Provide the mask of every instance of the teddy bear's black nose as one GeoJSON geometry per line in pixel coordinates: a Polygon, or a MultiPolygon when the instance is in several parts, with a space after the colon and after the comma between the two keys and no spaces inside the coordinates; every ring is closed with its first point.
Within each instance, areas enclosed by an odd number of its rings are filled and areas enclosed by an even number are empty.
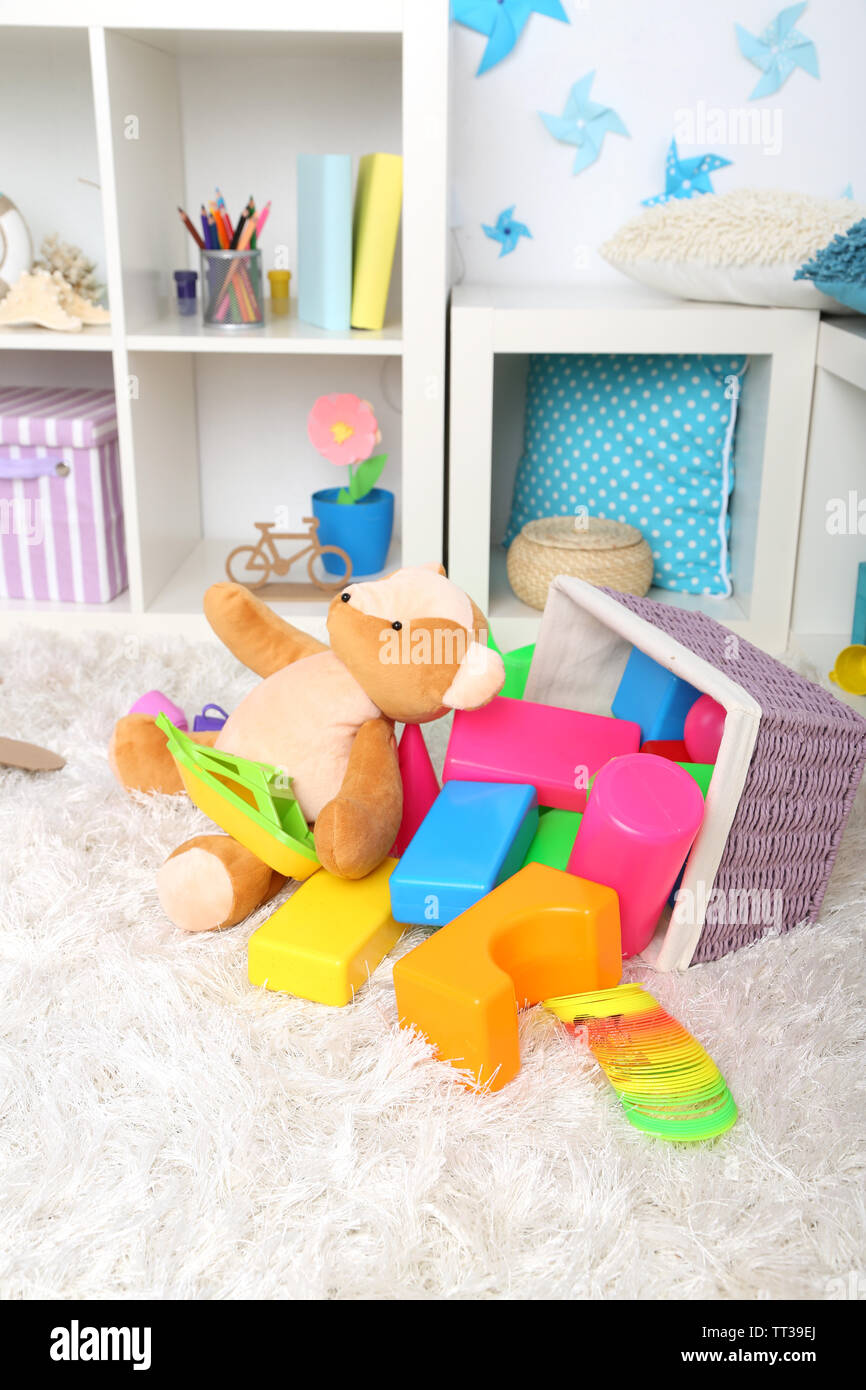
{"type": "Polygon", "coordinates": [[[351,597],[349,592],[343,592],[341,596],[341,600],[345,603],[349,602],[351,597]]]}
{"type": "Polygon", "coordinates": [[[402,623],[399,621],[393,621],[392,624],[392,629],[398,631],[402,629],[402,623]]]}

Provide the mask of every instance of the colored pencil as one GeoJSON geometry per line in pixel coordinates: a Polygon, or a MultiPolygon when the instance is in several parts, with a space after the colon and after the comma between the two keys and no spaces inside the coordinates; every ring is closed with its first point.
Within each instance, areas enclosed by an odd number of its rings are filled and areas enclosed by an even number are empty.
{"type": "Polygon", "coordinates": [[[242,213],[235,228],[231,246],[232,251],[236,249],[245,224],[248,219],[248,208],[244,208],[242,213]]]}
{"type": "Polygon", "coordinates": [[[209,250],[208,229],[207,218],[203,203],[200,209],[200,217],[202,228],[202,232],[204,239],[204,248],[209,250]]]}
{"type": "Polygon", "coordinates": [[[229,220],[224,209],[217,204],[216,215],[223,233],[223,239],[225,243],[223,249],[231,249],[232,232],[229,220]]]}
{"type": "Polygon", "coordinates": [[[184,224],[200,249],[205,249],[205,244],[199,232],[198,232],[189,218],[182,208],[178,206],[178,212],[184,224]]]}
{"type": "Polygon", "coordinates": [[[219,209],[225,225],[230,249],[234,234],[234,232],[232,224],[224,198],[218,186],[216,190],[217,196],[217,205],[219,209]]]}
{"type": "Polygon", "coordinates": [[[228,249],[224,225],[218,209],[212,200],[209,204],[210,213],[213,218],[217,239],[219,249],[228,249]]]}
{"type": "Polygon", "coordinates": [[[272,202],[268,201],[258,218],[256,226],[256,237],[260,236],[270,213],[271,203],[272,202]]]}

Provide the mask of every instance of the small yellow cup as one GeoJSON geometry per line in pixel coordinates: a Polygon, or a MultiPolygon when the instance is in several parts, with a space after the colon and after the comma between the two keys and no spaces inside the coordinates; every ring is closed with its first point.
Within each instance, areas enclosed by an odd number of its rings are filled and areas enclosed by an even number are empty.
{"type": "Polygon", "coordinates": [[[860,696],[866,695],[866,645],[856,644],[845,647],[837,656],[833,670],[829,673],[830,679],[848,693],[860,696]]]}
{"type": "Polygon", "coordinates": [[[271,300],[271,313],[273,317],[288,316],[290,305],[290,289],[291,271],[274,269],[267,272],[270,284],[271,300]]]}

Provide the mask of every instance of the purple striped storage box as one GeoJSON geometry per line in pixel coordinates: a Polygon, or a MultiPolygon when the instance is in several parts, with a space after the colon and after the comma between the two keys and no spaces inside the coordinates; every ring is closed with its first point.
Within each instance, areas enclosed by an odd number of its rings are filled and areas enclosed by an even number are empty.
{"type": "Polygon", "coordinates": [[[92,603],[109,601],[128,586],[114,392],[109,390],[0,387],[0,597],[63,600],[92,603]]]}

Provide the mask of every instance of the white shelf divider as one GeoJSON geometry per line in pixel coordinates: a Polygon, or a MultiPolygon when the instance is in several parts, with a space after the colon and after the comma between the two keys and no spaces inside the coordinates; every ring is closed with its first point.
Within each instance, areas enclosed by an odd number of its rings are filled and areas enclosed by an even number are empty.
{"type": "Polygon", "coordinates": [[[233,332],[217,327],[205,326],[198,317],[184,319],[168,308],[162,317],[127,334],[126,344],[129,351],[166,352],[332,355],[400,356],[403,351],[402,325],[387,325],[380,331],[353,330],[339,331],[321,329],[297,319],[297,302],[292,299],[290,316],[283,318],[267,318],[262,326],[233,332]]]}
{"type": "Polygon", "coordinates": [[[61,332],[39,327],[22,326],[18,327],[0,327],[0,351],[65,351],[80,352],[84,351],[111,352],[114,341],[112,325],[93,325],[83,328],[78,332],[61,332]]]}

